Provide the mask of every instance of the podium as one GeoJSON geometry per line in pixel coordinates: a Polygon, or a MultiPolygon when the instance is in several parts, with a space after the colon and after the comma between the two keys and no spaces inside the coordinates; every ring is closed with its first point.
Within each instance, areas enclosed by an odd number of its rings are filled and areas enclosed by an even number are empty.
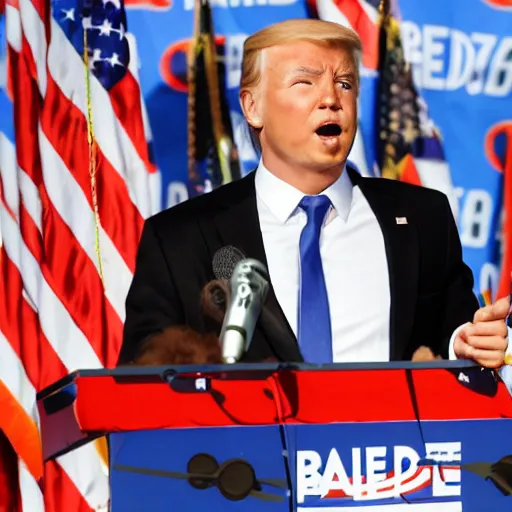
{"type": "Polygon", "coordinates": [[[356,508],[367,511],[438,511],[442,512],[512,510],[512,397],[495,373],[462,361],[439,361],[428,363],[338,364],[317,366],[302,364],[246,364],[223,366],[129,367],[110,370],[79,370],[39,393],[38,399],[44,460],[52,459],[106,434],[108,441],[112,512],[222,511],[228,512],[341,511],[356,508]]]}

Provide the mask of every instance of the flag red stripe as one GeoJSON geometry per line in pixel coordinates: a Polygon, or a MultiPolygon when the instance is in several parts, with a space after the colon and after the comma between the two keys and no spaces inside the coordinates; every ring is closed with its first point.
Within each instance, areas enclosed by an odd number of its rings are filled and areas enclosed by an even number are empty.
{"type": "Polygon", "coordinates": [[[359,35],[363,45],[363,64],[366,68],[373,69],[377,69],[378,65],[378,52],[379,30],[378,26],[372,21],[358,0],[334,0],[337,7],[344,15],[352,27],[359,35]]]}
{"type": "MultiPolygon", "coordinates": [[[[41,102],[38,89],[37,84],[31,77],[30,65],[33,61],[27,41],[23,39],[23,50],[31,55],[29,59],[24,59],[22,55],[9,46],[8,51],[10,65],[12,72],[12,83],[14,96],[21,100],[13,102],[15,121],[15,127],[17,135],[16,140],[16,153],[18,164],[25,170],[41,167],[37,141],[37,136],[38,118],[41,102]]],[[[35,182],[36,186],[41,185],[40,181],[35,182]]]]}
{"type": "MultiPolygon", "coordinates": [[[[42,273],[47,282],[58,297],[71,317],[87,338],[104,367],[113,365],[122,341],[122,322],[108,300],[104,299],[104,292],[102,283],[96,268],[49,200],[45,213],[45,224],[43,241],[45,257],[43,261],[39,260],[42,273]],[[54,249],[66,247],[66,252],[54,249]]],[[[23,236],[29,249],[34,255],[40,249],[31,246],[30,241],[34,239],[38,229],[23,208],[26,215],[24,223],[23,236]]],[[[41,186],[40,191],[42,199],[46,197],[46,189],[41,186]]]]}
{"type": "Polygon", "coordinates": [[[0,296],[6,299],[0,302],[0,324],[2,331],[10,343],[13,349],[22,362],[29,379],[37,391],[40,390],[66,375],[67,371],[59,357],[42,332],[36,313],[22,296],[23,282],[18,270],[9,258],[3,246],[0,256],[2,270],[2,281],[0,285],[0,296]]]}
{"type": "MultiPolygon", "coordinates": [[[[51,10],[50,3],[46,0],[28,0],[34,7],[38,14],[40,19],[43,21],[45,30],[46,41],[50,41],[51,36],[51,32],[50,23],[48,23],[49,18],[51,15],[51,10]]],[[[17,0],[18,2],[21,0],[17,0]]],[[[33,76],[36,77],[36,75],[33,76]]]]}
{"type": "Polygon", "coordinates": [[[139,85],[131,73],[127,73],[109,92],[111,103],[116,116],[126,131],[138,154],[143,161],[149,173],[155,168],[149,158],[148,149],[144,131],[144,127],[141,113],[142,111],[140,91],[139,85]]]}
{"type": "Polygon", "coordinates": [[[1,272],[0,293],[1,299],[0,304],[0,328],[22,362],[28,377],[36,388],[39,381],[39,358],[40,350],[24,351],[26,344],[21,342],[24,337],[33,341],[30,345],[40,347],[37,334],[37,328],[30,317],[29,308],[22,296],[23,285],[19,272],[9,258],[3,246],[0,253],[1,272]]]}
{"type": "MultiPolygon", "coordinates": [[[[89,170],[89,148],[87,138],[87,123],[82,113],[65,97],[49,73],[44,107],[41,114],[41,123],[44,132],[85,194],[91,207],[93,203],[89,170]]],[[[109,237],[132,272],[134,271],[136,249],[143,224],[143,218],[132,203],[124,180],[114,169],[98,148],[97,155],[96,188],[100,222],[109,237]]]]}
{"type": "Polygon", "coordinates": [[[45,464],[45,481],[44,494],[45,512],[60,512],[64,511],[83,512],[94,512],[83,497],[72,480],[56,461],[50,461],[45,464]]]}

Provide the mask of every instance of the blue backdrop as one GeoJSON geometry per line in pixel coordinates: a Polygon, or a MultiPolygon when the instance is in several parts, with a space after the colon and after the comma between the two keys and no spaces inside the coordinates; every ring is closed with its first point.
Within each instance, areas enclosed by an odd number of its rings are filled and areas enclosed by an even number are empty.
{"type": "Polygon", "coordinates": [[[427,2],[412,0],[400,0],[399,4],[403,18],[401,29],[407,59],[412,63],[415,82],[428,104],[431,116],[443,133],[446,156],[451,168],[452,179],[459,196],[459,228],[465,259],[474,272],[477,291],[482,291],[491,286],[494,293],[497,285],[500,246],[498,237],[501,215],[503,174],[491,164],[490,154],[494,153],[499,158],[504,158],[506,140],[500,129],[505,123],[512,124],[512,3],[505,9],[503,0],[431,0],[427,2]]]}

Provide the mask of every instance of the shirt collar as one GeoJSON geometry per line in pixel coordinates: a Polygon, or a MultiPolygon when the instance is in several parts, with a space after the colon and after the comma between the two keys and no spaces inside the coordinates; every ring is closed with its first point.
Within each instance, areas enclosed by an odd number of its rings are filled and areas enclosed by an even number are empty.
{"type": "MultiPolygon", "coordinates": [[[[290,217],[294,213],[305,194],[284,181],[280,179],[269,171],[260,160],[255,177],[255,183],[256,193],[258,197],[267,207],[276,218],[284,224],[290,217]]],[[[353,186],[347,171],[345,167],[339,178],[334,183],[321,193],[329,197],[336,213],[346,223],[351,207],[353,186]]]]}

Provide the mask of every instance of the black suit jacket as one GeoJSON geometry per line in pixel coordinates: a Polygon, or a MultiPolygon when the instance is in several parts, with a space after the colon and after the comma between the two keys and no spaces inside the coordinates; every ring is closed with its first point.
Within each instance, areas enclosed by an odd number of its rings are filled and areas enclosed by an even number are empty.
{"type": "MultiPolygon", "coordinates": [[[[415,350],[423,344],[447,359],[449,340],[454,330],[466,321],[471,321],[478,304],[472,291],[473,277],[470,269],[464,264],[459,236],[446,196],[439,192],[386,179],[365,178],[349,168],[349,174],[353,184],[359,186],[375,214],[383,233],[390,279],[391,306],[390,311],[390,360],[410,360],[415,350]],[[406,217],[407,224],[397,223],[397,217],[406,217]]],[[[201,290],[214,276],[211,259],[217,250],[228,245],[236,246],[248,257],[255,258],[266,264],[266,260],[257,212],[254,176],[253,172],[246,177],[159,213],[146,221],[139,247],[133,281],[126,300],[126,318],[123,344],[119,359],[120,364],[132,360],[140,343],[150,335],[168,326],[185,324],[200,332],[206,332],[208,327],[200,311],[199,300],[201,290]]],[[[303,361],[294,335],[270,286],[266,307],[278,319],[279,329],[274,329],[259,320],[245,361],[260,361],[270,358],[286,361],[303,361]]]]}

